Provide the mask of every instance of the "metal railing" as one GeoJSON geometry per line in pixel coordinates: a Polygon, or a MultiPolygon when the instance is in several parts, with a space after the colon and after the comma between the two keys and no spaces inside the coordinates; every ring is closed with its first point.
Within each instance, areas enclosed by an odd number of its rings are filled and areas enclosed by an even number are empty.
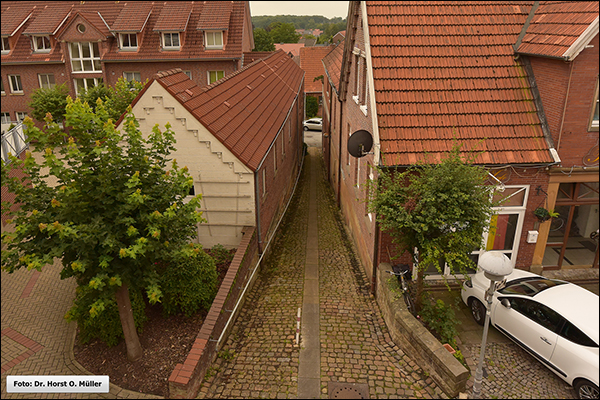
{"type": "Polygon", "coordinates": [[[25,132],[26,128],[21,121],[17,125],[10,130],[6,132],[3,131],[1,137],[1,159],[6,163],[10,163],[9,154],[18,157],[23,151],[29,147],[28,137],[25,132]]]}

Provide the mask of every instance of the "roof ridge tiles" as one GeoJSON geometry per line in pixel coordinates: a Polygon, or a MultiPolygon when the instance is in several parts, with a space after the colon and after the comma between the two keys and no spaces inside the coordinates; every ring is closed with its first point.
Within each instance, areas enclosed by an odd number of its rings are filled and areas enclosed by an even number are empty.
{"type": "Polygon", "coordinates": [[[169,76],[174,75],[180,72],[182,72],[182,69],[180,68],[173,68],[173,69],[162,71],[157,72],[154,77],[157,79],[163,78],[169,76]]]}

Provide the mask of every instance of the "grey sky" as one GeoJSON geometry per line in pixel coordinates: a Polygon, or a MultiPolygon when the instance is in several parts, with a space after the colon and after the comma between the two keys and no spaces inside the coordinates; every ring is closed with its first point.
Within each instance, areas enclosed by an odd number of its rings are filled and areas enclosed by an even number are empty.
{"type": "Polygon", "coordinates": [[[330,19],[336,17],[346,18],[349,1],[250,1],[250,10],[252,16],[267,15],[321,15],[330,19]]]}

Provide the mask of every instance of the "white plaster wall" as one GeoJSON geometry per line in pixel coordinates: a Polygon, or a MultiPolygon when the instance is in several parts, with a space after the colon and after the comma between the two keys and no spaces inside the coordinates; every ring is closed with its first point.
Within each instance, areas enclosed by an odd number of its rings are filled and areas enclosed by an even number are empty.
{"type": "Polygon", "coordinates": [[[140,124],[140,130],[146,138],[157,123],[163,132],[166,122],[170,123],[176,139],[176,150],[172,155],[177,161],[180,167],[187,166],[194,180],[195,194],[202,194],[202,203],[203,217],[208,221],[198,225],[198,240],[206,249],[220,243],[229,248],[237,247],[241,240],[242,226],[255,226],[255,205],[254,174],[223,145],[189,112],[155,80],[132,109],[140,124]]]}

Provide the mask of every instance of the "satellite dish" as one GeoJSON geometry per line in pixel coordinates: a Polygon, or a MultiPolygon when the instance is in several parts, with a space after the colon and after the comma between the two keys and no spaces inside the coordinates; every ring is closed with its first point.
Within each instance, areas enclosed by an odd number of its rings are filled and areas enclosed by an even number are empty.
{"type": "Polygon", "coordinates": [[[364,156],[368,154],[372,148],[373,144],[373,140],[372,136],[368,131],[364,130],[358,130],[352,134],[348,140],[348,152],[353,156],[359,158],[364,156]]]}

